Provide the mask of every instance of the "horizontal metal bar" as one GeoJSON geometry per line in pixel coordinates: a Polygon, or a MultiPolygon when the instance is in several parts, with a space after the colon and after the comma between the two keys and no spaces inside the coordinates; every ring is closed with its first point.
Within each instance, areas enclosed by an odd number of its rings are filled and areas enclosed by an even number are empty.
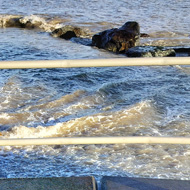
{"type": "Polygon", "coordinates": [[[0,139],[0,146],[16,146],[37,145],[66,145],[87,144],[190,144],[190,138],[184,137],[147,137],[137,136],[134,136],[130,137],[74,137],[54,138],[26,138],[18,139],[14,138],[8,139],[0,139]]]}
{"type": "Polygon", "coordinates": [[[17,61],[0,61],[0,69],[15,69],[44,68],[61,68],[82,67],[104,67],[125,66],[158,66],[179,65],[190,65],[190,57],[160,57],[158,58],[124,58],[104,59],[93,59],[73,60],[47,60],[17,61]]]}

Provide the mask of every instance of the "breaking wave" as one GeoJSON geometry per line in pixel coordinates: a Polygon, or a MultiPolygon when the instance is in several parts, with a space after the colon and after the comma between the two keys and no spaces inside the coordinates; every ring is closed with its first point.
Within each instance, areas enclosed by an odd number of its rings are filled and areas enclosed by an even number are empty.
{"type": "MultiPolygon", "coordinates": [[[[62,28],[62,27],[66,26],[70,26],[70,24],[69,20],[57,17],[56,17],[37,15],[22,16],[18,15],[0,15],[0,27],[2,28],[13,27],[31,29],[36,29],[40,30],[44,32],[51,33],[56,29],[62,28]]],[[[92,34],[90,31],[90,30],[83,26],[82,28],[83,32],[80,37],[88,37],[92,35],[92,34]]],[[[55,37],[56,37],[56,35],[52,35],[55,37]]]]}
{"type": "MultiPolygon", "coordinates": [[[[86,116],[70,120],[70,121],[54,124],[56,125],[46,127],[42,126],[33,127],[19,126],[15,126],[9,131],[2,132],[4,138],[32,138],[55,137],[80,136],[101,136],[103,133],[103,136],[125,136],[142,135],[145,131],[145,135],[152,134],[152,128],[154,125],[155,120],[157,116],[154,109],[149,101],[144,101],[146,102],[141,102],[129,108],[122,110],[114,112],[101,113],[93,115],[86,116]]],[[[89,102],[88,97],[87,97],[84,104],[83,102],[78,103],[71,106],[75,108],[75,111],[81,109],[87,109],[94,105],[94,100],[90,100],[90,104],[85,103],[89,102]]],[[[6,117],[11,120],[10,116],[7,115],[6,117]]],[[[62,117],[64,114],[65,109],[63,109],[62,117]]],[[[55,101],[53,105],[56,105],[57,101],[55,101]]],[[[55,112],[54,116],[58,114],[55,112]]],[[[25,115],[22,117],[23,119],[25,115]]]]}
{"type": "MultiPolygon", "coordinates": [[[[58,29],[62,28],[66,26],[75,27],[79,28],[82,32],[79,37],[81,37],[88,41],[86,41],[79,39],[74,41],[78,43],[78,41],[82,44],[88,45],[89,43],[88,39],[92,37],[95,33],[102,31],[106,29],[113,28],[113,24],[104,22],[85,23],[78,23],[78,26],[74,23],[71,22],[69,18],[64,18],[56,16],[40,15],[29,15],[25,16],[21,15],[0,15],[0,27],[2,28],[13,27],[31,29],[36,29],[52,34],[52,36],[57,37],[53,32],[57,29],[58,29]]],[[[143,38],[142,37],[139,45],[148,46],[146,45],[157,46],[184,46],[184,45],[188,47],[190,42],[188,33],[184,33],[169,31],[158,31],[150,33],[149,32],[149,37],[143,38]]]]}
{"type": "MultiPolygon", "coordinates": [[[[189,136],[190,123],[189,118],[190,103],[189,96],[189,68],[181,66],[177,67],[155,67],[99,69],[94,69],[60,70],[43,70],[1,71],[0,90],[0,138],[31,138],[85,136],[129,136],[133,135],[164,136],[189,136]]],[[[164,1],[119,1],[82,1],[54,1],[13,1],[2,1],[2,6],[0,18],[0,24],[2,39],[0,56],[2,60],[72,59],[120,57],[89,46],[89,40],[93,34],[111,28],[118,27],[130,20],[136,21],[140,24],[141,32],[149,33],[149,37],[141,37],[140,45],[171,46],[189,46],[189,14],[188,10],[189,0],[168,3],[164,1]],[[79,27],[86,32],[85,41],[75,37],[70,41],[61,40],[50,36],[53,31],[68,25],[79,27]]],[[[113,145],[32,146],[22,147],[0,147],[0,162],[1,168],[0,177],[40,177],[89,175],[98,176],[106,175],[147,177],[160,178],[189,179],[190,168],[188,167],[190,156],[189,146],[173,145],[132,145],[117,144],[113,145]]]]}
{"type": "Polygon", "coordinates": [[[27,16],[9,15],[1,15],[0,18],[0,27],[17,27],[33,29],[33,28],[37,28],[47,32],[51,32],[53,30],[62,26],[59,19],[56,20],[52,19],[49,20],[39,16],[35,15],[27,16]]]}

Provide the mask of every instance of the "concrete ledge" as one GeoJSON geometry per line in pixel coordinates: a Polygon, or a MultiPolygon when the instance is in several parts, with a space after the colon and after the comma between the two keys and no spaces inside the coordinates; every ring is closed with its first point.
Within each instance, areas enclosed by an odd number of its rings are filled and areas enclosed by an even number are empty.
{"type": "Polygon", "coordinates": [[[0,190],[96,190],[96,185],[94,177],[60,177],[56,178],[29,178],[9,179],[0,179],[0,190]]]}
{"type": "Polygon", "coordinates": [[[103,177],[101,183],[101,190],[190,190],[190,181],[180,180],[174,180],[156,179],[137,178],[121,177],[103,177]]]}

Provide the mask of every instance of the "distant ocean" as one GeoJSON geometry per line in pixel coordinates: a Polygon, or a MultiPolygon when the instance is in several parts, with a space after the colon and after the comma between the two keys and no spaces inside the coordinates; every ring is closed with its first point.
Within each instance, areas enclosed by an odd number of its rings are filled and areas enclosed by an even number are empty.
{"type": "MultiPolygon", "coordinates": [[[[0,138],[25,138],[99,136],[177,136],[190,137],[190,66],[169,66],[161,67],[155,66],[143,67],[70,68],[66,69],[42,69],[0,70],[0,138]]],[[[118,58],[124,56],[117,54],[113,54],[97,48],[76,43],[73,39],[67,40],[51,37],[52,28],[58,28],[65,25],[71,25],[80,27],[87,31],[91,36],[96,33],[110,28],[122,26],[126,21],[138,21],[142,33],[150,34],[150,38],[141,38],[140,45],[153,45],[185,47],[190,47],[190,0],[151,0],[118,1],[114,0],[94,1],[76,0],[30,0],[8,1],[0,0],[0,60],[41,60],[76,59],[118,58]],[[7,27],[6,23],[15,16],[21,16],[25,22],[29,21],[34,24],[38,23],[39,27],[34,29],[7,27]]],[[[103,176],[126,176],[179,179],[190,179],[190,150],[190,146],[183,145],[92,145],[50,146],[4,147],[0,147],[0,178],[70,176],[83,176],[92,175],[99,178],[103,176]]]]}

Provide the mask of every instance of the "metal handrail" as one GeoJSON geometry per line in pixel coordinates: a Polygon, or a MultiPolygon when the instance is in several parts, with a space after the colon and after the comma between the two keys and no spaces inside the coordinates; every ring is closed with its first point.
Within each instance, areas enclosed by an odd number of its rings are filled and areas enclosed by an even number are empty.
{"type": "MultiPolygon", "coordinates": [[[[0,61],[0,69],[13,69],[46,68],[60,68],[83,67],[102,67],[125,66],[158,66],[181,65],[190,65],[190,57],[161,57],[157,58],[131,58],[97,59],[73,60],[51,60],[17,61],[0,61]]],[[[133,144],[190,144],[190,138],[186,137],[144,137],[140,136],[126,137],[68,137],[46,138],[16,138],[4,139],[3,136],[0,139],[0,146],[15,146],[38,145],[55,145],[60,144],[64,145],[73,144],[133,144]]]]}
{"type": "Polygon", "coordinates": [[[132,66],[159,66],[180,65],[190,65],[190,57],[159,57],[157,58],[124,58],[104,59],[95,59],[65,60],[42,60],[22,61],[0,61],[0,69],[27,69],[34,68],[32,69],[39,68],[61,68],[82,67],[101,67],[132,66]]]}
{"type": "Polygon", "coordinates": [[[117,137],[111,136],[113,137],[64,137],[44,138],[16,138],[4,139],[0,139],[0,146],[17,146],[38,145],[63,145],[90,144],[181,144],[185,145],[186,144],[190,144],[190,138],[186,137],[163,137],[133,136],[121,137],[117,137]]]}

